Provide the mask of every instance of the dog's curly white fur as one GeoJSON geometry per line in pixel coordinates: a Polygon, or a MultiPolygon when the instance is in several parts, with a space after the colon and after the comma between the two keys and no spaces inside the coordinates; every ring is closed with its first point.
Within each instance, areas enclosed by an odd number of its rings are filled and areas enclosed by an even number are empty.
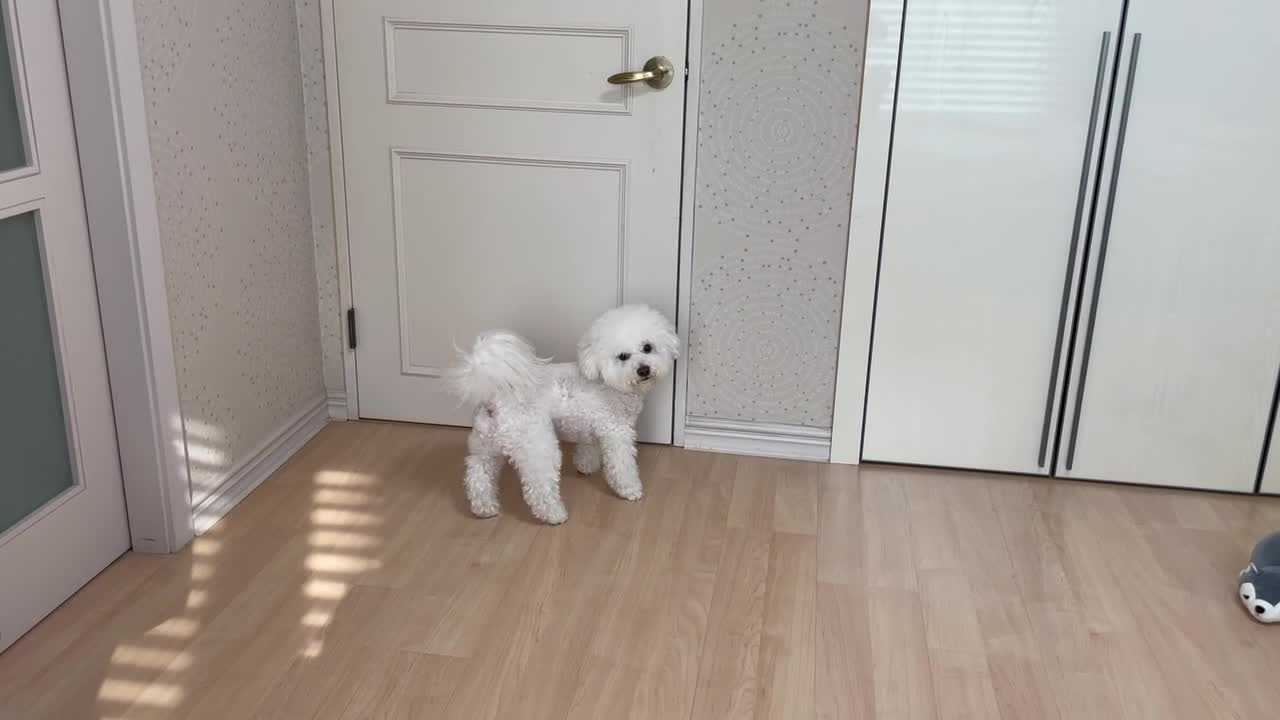
{"type": "Polygon", "coordinates": [[[608,311],[596,319],[578,343],[578,362],[552,364],[536,355],[530,342],[510,331],[494,331],[480,336],[449,374],[459,396],[477,404],[466,460],[465,487],[472,512],[479,517],[492,517],[500,511],[497,481],[504,459],[512,461],[520,476],[524,499],[535,517],[550,524],[564,523],[568,516],[560,491],[561,455],[557,436],[575,444],[574,467],[583,474],[592,474],[603,466],[608,485],[622,498],[638,501],[644,493],[636,462],[635,426],[646,392],[671,372],[680,346],[671,322],[659,312],[644,305],[628,305],[608,311]]]}

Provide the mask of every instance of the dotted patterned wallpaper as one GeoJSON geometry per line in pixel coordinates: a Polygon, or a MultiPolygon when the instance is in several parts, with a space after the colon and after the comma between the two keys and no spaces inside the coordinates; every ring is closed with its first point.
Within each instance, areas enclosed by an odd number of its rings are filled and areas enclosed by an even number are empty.
{"type": "Polygon", "coordinates": [[[867,10],[867,0],[705,0],[695,205],[690,338],[689,415],[826,428],[831,425],[847,231],[867,10]]]}
{"type": "Polygon", "coordinates": [[[308,158],[296,16],[293,0],[135,0],[143,75],[182,409],[191,464],[193,502],[198,503],[285,422],[323,396],[320,331],[317,315],[317,278],[309,192],[308,158]]]}

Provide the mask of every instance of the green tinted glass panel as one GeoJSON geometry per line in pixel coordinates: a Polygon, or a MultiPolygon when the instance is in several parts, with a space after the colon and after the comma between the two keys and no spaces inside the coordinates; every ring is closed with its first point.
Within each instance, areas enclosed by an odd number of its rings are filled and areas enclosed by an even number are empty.
{"type": "Polygon", "coordinates": [[[29,165],[21,120],[20,101],[16,90],[15,75],[12,63],[8,12],[4,12],[4,22],[0,24],[0,172],[6,171],[29,165]]]}
{"type": "Polygon", "coordinates": [[[0,413],[0,534],[72,486],[74,481],[44,275],[40,252],[36,213],[29,212],[0,220],[0,334],[0,393],[6,398],[5,411],[0,413]]]}

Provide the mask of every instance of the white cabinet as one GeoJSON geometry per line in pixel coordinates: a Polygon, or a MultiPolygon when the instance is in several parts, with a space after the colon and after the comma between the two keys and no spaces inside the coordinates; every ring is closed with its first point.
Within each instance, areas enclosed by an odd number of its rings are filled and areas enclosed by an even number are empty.
{"type": "MultiPolygon", "coordinates": [[[[1249,492],[1255,488],[1280,356],[1280,101],[1272,74],[1280,64],[1280,2],[1240,0],[1208,6],[1184,0],[1044,4],[1027,0],[913,0],[907,6],[885,208],[862,459],[1249,492]]],[[[1271,468],[1267,482],[1280,493],[1280,470],[1271,468]]]]}
{"type": "Polygon", "coordinates": [[[1272,431],[1267,463],[1262,472],[1260,491],[1265,494],[1280,495],[1280,424],[1276,424],[1272,431]]]}
{"type": "Polygon", "coordinates": [[[1280,189],[1276,174],[1280,153],[1280,93],[1275,92],[1274,70],[1280,66],[1280,43],[1273,31],[1280,23],[1280,4],[1262,0],[1217,3],[1209,13],[1201,3],[1136,0],[1130,3],[1108,154],[1103,169],[1078,350],[1071,383],[1059,473],[1065,476],[1252,492],[1271,410],[1271,394],[1280,362],[1280,189]]]}
{"type": "Polygon", "coordinates": [[[865,423],[864,460],[1046,473],[1062,381],[1061,325],[1069,318],[1088,209],[1122,7],[1120,0],[1088,0],[1066,3],[913,0],[907,3],[885,214],[865,423]]]}

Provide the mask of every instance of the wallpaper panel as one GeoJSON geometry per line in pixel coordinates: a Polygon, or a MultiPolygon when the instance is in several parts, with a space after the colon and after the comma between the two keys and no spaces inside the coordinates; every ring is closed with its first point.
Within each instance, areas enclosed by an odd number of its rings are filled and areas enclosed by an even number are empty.
{"type": "Polygon", "coordinates": [[[867,0],[840,2],[833,0],[705,0],[695,201],[690,338],[689,415],[829,428],[833,410],[834,381],[867,9],[867,0]]]}
{"type": "Polygon", "coordinates": [[[323,396],[315,255],[309,197],[308,157],[294,0],[135,0],[140,50],[182,410],[191,464],[193,502],[199,503],[241,462],[288,420],[323,396]]]}

